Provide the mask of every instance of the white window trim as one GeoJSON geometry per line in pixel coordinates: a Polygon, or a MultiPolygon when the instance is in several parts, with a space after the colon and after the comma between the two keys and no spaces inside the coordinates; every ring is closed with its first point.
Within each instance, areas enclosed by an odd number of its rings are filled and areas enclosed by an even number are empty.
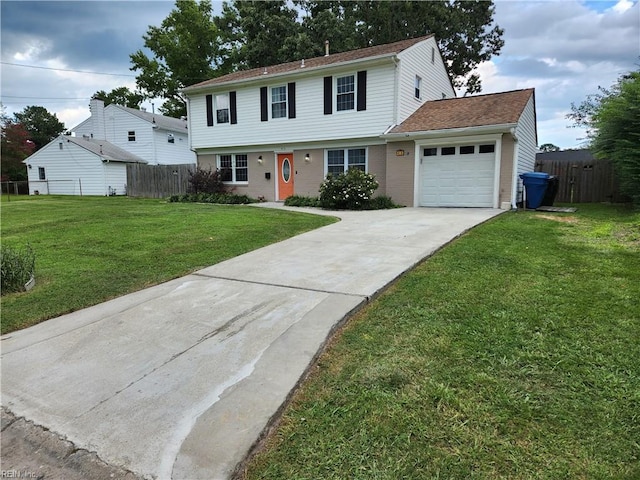
{"type": "Polygon", "coordinates": [[[422,78],[421,76],[416,74],[414,78],[414,98],[419,101],[423,100],[422,99],[422,78]],[[417,96],[416,97],[415,92],[417,88],[419,95],[417,96]]]}
{"type": "Polygon", "coordinates": [[[213,107],[214,125],[231,125],[231,117],[230,92],[222,92],[213,95],[213,107]],[[218,108],[218,97],[226,95],[227,101],[227,105],[226,109],[228,113],[228,121],[224,122],[218,122],[218,110],[224,110],[224,108],[218,108]]]}
{"type": "Polygon", "coordinates": [[[248,185],[248,180],[244,181],[236,181],[236,155],[242,155],[247,156],[247,179],[248,177],[248,169],[249,167],[248,154],[240,153],[226,153],[216,155],[216,167],[218,170],[222,170],[221,163],[221,156],[231,156],[231,160],[232,164],[231,168],[232,176],[232,180],[223,182],[224,184],[235,185],[248,185]]]}
{"type": "Polygon", "coordinates": [[[345,162],[343,172],[347,173],[348,169],[348,150],[363,149],[365,150],[365,173],[369,173],[369,166],[368,147],[358,146],[349,146],[345,147],[341,147],[327,148],[324,151],[324,177],[326,177],[328,173],[328,151],[343,150],[344,152],[344,156],[345,162]]]}
{"type": "Polygon", "coordinates": [[[358,79],[357,72],[352,72],[338,75],[334,75],[333,80],[333,112],[337,114],[345,114],[357,111],[358,93],[358,79]],[[345,110],[338,110],[338,79],[341,78],[349,77],[349,76],[353,77],[354,91],[353,89],[354,101],[353,108],[345,110]]]}
{"type": "Polygon", "coordinates": [[[269,111],[269,119],[271,120],[278,121],[288,119],[289,98],[288,97],[288,88],[287,83],[283,85],[276,85],[269,88],[269,97],[268,101],[269,111]],[[285,96],[285,115],[282,117],[273,117],[273,88],[284,88],[285,96]]]}

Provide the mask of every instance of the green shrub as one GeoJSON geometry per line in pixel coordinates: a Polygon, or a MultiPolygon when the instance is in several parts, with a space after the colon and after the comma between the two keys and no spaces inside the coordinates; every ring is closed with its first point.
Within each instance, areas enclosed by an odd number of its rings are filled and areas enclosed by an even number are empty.
{"type": "Polygon", "coordinates": [[[298,195],[294,195],[287,198],[284,203],[286,206],[305,207],[320,207],[319,199],[316,197],[302,196],[298,195]]]}
{"type": "Polygon", "coordinates": [[[359,210],[364,209],[369,202],[374,192],[379,186],[374,175],[366,173],[358,169],[353,168],[344,173],[333,175],[329,174],[325,180],[320,186],[320,193],[319,202],[321,207],[327,209],[340,209],[359,210]]]}
{"type": "Polygon", "coordinates": [[[372,198],[364,208],[367,210],[389,209],[396,208],[402,208],[402,205],[395,204],[391,198],[387,196],[378,196],[373,198],[372,198]]]}
{"type": "Polygon", "coordinates": [[[35,254],[28,243],[24,250],[18,250],[5,245],[1,246],[1,265],[0,269],[1,285],[1,290],[2,294],[24,290],[25,285],[35,273],[35,254]]]}
{"type": "Polygon", "coordinates": [[[259,201],[245,195],[240,195],[229,193],[189,193],[191,194],[173,195],[166,200],[171,203],[179,202],[223,204],[243,204],[256,203],[259,201]]]}

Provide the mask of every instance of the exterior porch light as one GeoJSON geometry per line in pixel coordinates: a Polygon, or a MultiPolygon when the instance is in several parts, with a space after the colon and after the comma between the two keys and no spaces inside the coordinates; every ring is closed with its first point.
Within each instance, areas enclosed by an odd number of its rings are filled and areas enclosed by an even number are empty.
{"type": "Polygon", "coordinates": [[[306,163],[310,163],[311,162],[311,158],[309,154],[310,153],[307,153],[304,158],[304,160],[306,163]]]}
{"type": "Polygon", "coordinates": [[[257,160],[257,163],[260,165],[264,164],[263,163],[263,157],[260,155],[257,160]]]}

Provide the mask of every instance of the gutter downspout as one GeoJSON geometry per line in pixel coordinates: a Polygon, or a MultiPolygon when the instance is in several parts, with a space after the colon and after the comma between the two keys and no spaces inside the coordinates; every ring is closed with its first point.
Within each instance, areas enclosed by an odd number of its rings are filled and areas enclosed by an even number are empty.
{"type": "Polygon", "coordinates": [[[400,69],[399,67],[400,62],[396,54],[392,58],[395,67],[394,82],[394,103],[396,106],[393,113],[393,124],[397,126],[398,122],[399,113],[398,111],[400,107],[399,94],[400,69]]]}
{"type": "Polygon", "coordinates": [[[512,189],[512,197],[511,206],[513,210],[517,210],[517,194],[519,181],[518,172],[518,155],[519,143],[517,134],[515,128],[511,128],[510,133],[514,141],[513,154],[512,189]]]}

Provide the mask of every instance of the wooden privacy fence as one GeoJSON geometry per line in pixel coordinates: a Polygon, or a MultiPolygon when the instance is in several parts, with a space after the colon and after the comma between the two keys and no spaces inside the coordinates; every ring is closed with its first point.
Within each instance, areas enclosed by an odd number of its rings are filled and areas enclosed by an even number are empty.
{"type": "Polygon", "coordinates": [[[172,195],[187,193],[189,182],[190,172],[196,169],[196,165],[159,165],[127,164],[127,195],[135,197],[162,198],[168,197],[172,195]]]}
{"type": "Polygon", "coordinates": [[[619,193],[619,185],[611,160],[585,160],[571,161],[549,160],[536,160],[536,171],[544,172],[558,177],[559,184],[555,202],[563,203],[624,202],[629,199],[619,193]]]}

